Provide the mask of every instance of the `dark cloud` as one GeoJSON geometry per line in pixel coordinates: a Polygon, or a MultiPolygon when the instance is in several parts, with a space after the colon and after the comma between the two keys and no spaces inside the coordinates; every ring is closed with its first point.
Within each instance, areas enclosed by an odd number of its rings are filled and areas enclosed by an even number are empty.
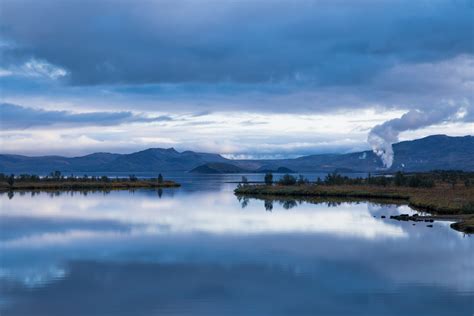
{"type": "Polygon", "coordinates": [[[39,126],[60,125],[66,124],[68,127],[75,126],[104,126],[117,125],[125,123],[144,122],[157,122],[170,121],[173,119],[169,116],[147,117],[126,111],[120,112],[102,112],[74,113],[67,111],[54,111],[24,107],[12,104],[2,103],[0,106],[0,125],[2,130],[13,129],[22,129],[39,126]]]}
{"type": "Polygon", "coordinates": [[[319,86],[356,85],[371,81],[377,74],[398,64],[440,61],[464,54],[474,54],[473,28],[474,14],[472,1],[378,1],[368,0],[355,2],[339,1],[181,1],[89,1],[85,0],[55,1],[19,1],[2,1],[0,33],[6,44],[2,46],[2,58],[4,65],[21,64],[32,58],[43,60],[66,70],[73,85],[162,83],[200,82],[204,83],[231,82],[243,83],[310,82],[319,86]]]}
{"type": "MultiPolygon", "coordinates": [[[[471,133],[474,116],[474,5],[473,0],[433,0],[407,1],[361,0],[356,2],[333,0],[269,1],[184,0],[180,1],[84,0],[5,0],[0,3],[0,101],[1,129],[8,130],[1,142],[12,151],[27,150],[37,143],[43,144],[42,151],[51,148],[50,139],[35,131],[26,136],[11,137],[12,130],[38,126],[69,128],[79,126],[112,126],[135,122],[168,121],[173,119],[166,116],[152,117],[152,113],[172,113],[175,123],[164,126],[127,126],[120,129],[102,128],[100,137],[85,131],[84,143],[75,145],[90,148],[142,148],[146,146],[168,146],[170,142],[181,148],[252,156],[308,154],[318,152],[341,152],[365,149],[365,133],[371,130],[365,122],[342,136],[329,128],[311,131],[311,124],[318,126],[338,115],[366,115],[373,125],[392,126],[394,116],[423,118],[425,113],[442,113],[435,119],[419,125],[423,129],[432,124],[455,123],[460,126],[454,133],[471,133]],[[308,124],[308,134],[289,135],[282,126],[272,130],[262,122],[272,123],[274,113],[301,115],[294,124],[308,124]],[[443,116],[447,107],[458,108],[455,116],[443,116]],[[72,111],[44,110],[50,108],[61,109],[63,103],[72,111]],[[308,114],[314,122],[308,123],[303,116],[308,114]],[[248,118],[232,121],[231,115],[248,118]],[[221,117],[229,114],[229,123],[221,117]],[[220,132],[207,133],[214,128],[220,132]],[[253,128],[247,137],[244,132],[253,128]]],[[[80,137],[78,131],[66,131],[61,139],[80,137]]],[[[451,133],[451,126],[436,133],[451,133]]],[[[66,141],[56,148],[73,146],[66,141]]],[[[334,120],[332,126],[345,125],[334,120]]]]}

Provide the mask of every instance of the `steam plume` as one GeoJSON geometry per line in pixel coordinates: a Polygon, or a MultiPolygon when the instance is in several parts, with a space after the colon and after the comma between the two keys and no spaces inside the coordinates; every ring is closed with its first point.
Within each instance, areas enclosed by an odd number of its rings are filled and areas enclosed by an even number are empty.
{"type": "Polygon", "coordinates": [[[389,168],[393,165],[394,155],[392,144],[398,141],[399,134],[404,131],[413,130],[450,120],[452,120],[460,108],[451,106],[445,106],[444,108],[428,111],[411,110],[400,117],[385,122],[372,128],[368,136],[368,142],[371,146],[374,153],[380,157],[385,167],[389,168]]]}

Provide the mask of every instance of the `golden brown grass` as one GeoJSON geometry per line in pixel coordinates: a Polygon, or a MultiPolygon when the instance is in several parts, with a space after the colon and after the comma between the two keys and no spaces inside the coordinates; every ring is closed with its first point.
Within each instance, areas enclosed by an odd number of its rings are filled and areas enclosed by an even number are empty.
{"type": "Polygon", "coordinates": [[[474,231],[474,187],[467,187],[463,184],[457,184],[454,187],[446,183],[437,183],[435,187],[431,188],[417,188],[390,186],[360,185],[293,185],[289,186],[275,185],[271,186],[265,185],[252,185],[240,186],[235,190],[235,194],[243,196],[262,197],[292,197],[297,199],[308,198],[327,198],[334,197],[348,199],[365,199],[370,200],[375,199],[379,200],[382,199],[403,201],[412,207],[416,209],[428,212],[437,215],[453,215],[458,218],[461,222],[455,224],[456,229],[466,232],[470,232],[474,231]],[[469,214],[473,214],[472,218],[469,214]]]}
{"type": "Polygon", "coordinates": [[[181,185],[173,181],[163,181],[161,184],[156,181],[144,180],[131,181],[127,180],[114,180],[109,182],[101,181],[50,181],[28,182],[16,182],[11,186],[5,182],[0,183],[0,191],[21,190],[78,190],[101,189],[105,190],[139,188],[167,188],[178,187],[181,185]]]}
{"type": "Polygon", "coordinates": [[[289,186],[275,185],[271,186],[263,185],[252,185],[242,186],[236,189],[235,193],[239,195],[264,195],[287,196],[294,196],[299,197],[304,196],[362,198],[383,198],[407,200],[411,206],[422,208],[427,211],[443,214],[474,213],[474,209],[470,209],[474,203],[474,187],[466,187],[460,184],[456,185],[454,188],[450,185],[441,183],[432,188],[417,188],[390,186],[358,185],[293,185],[289,186]]]}

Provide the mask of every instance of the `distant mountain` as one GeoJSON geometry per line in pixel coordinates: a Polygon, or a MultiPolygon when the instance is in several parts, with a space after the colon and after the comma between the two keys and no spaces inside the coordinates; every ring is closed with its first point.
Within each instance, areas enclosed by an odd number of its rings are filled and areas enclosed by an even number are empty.
{"type": "Polygon", "coordinates": [[[130,154],[121,155],[114,160],[108,163],[103,165],[100,171],[128,171],[132,172],[145,171],[188,171],[200,165],[210,162],[225,162],[228,160],[217,154],[199,153],[191,151],[178,152],[173,148],[165,149],[154,148],[130,154]]]}
{"type": "Polygon", "coordinates": [[[58,156],[52,156],[30,157],[18,155],[0,155],[0,172],[10,172],[14,173],[27,172],[49,172],[55,170],[76,172],[79,171],[92,171],[101,169],[103,165],[107,164],[118,158],[120,154],[102,153],[96,153],[80,157],[69,158],[58,156]]]}
{"type": "MultiPolygon", "coordinates": [[[[150,172],[189,171],[209,173],[213,172],[222,173],[248,172],[262,172],[270,170],[274,171],[280,168],[285,168],[298,172],[329,172],[337,170],[347,172],[371,172],[384,170],[381,160],[371,151],[367,151],[345,154],[327,154],[306,156],[294,159],[264,160],[235,160],[227,159],[217,154],[201,153],[190,151],[179,152],[172,148],[167,149],[152,148],[129,154],[95,153],[90,155],[70,158],[58,156],[29,157],[25,156],[4,154],[0,156],[0,172],[7,173],[48,173],[55,170],[65,172],[150,172]]],[[[474,171],[474,136],[452,137],[444,135],[433,135],[421,139],[401,142],[393,145],[395,154],[393,166],[388,171],[404,170],[409,171],[427,171],[437,169],[450,169],[474,171]]]]}
{"type": "Polygon", "coordinates": [[[300,172],[331,172],[338,169],[342,169],[353,172],[358,172],[375,171],[382,168],[383,166],[379,158],[371,151],[362,152],[347,154],[327,154],[304,156],[296,159],[274,160],[266,161],[259,169],[268,169],[272,170],[283,167],[300,172]]]}
{"type": "Polygon", "coordinates": [[[455,137],[451,137],[444,135],[435,135],[411,141],[405,141],[393,145],[395,154],[392,169],[394,170],[427,171],[437,169],[467,170],[474,171],[474,136],[455,137]]]}
{"type": "MultiPolygon", "coordinates": [[[[474,171],[474,136],[452,137],[444,135],[433,135],[424,138],[411,141],[400,142],[393,145],[394,153],[394,162],[392,166],[388,171],[428,171],[437,169],[474,171]]],[[[336,154],[314,155],[306,156],[294,159],[275,161],[268,161],[262,168],[267,168],[272,169],[278,166],[283,166],[301,172],[312,172],[317,171],[326,172],[334,171],[371,172],[384,170],[384,167],[380,159],[371,151],[360,152],[345,154],[336,154]]]]}
{"type": "Polygon", "coordinates": [[[128,154],[97,153],[85,156],[69,158],[58,156],[53,156],[31,157],[16,155],[0,155],[0,172],[7,173],[18,173],[27,172],[48,173],[54,170],[58,170],[64,173],[69,172],[136,172],[149,171],[154,172],[177,171],[187,171],[208,162],[224,162],[229,161],[218,154],[198,153],[190,151],[178,152],[173,148],[166,149],[154,148],[128,154]]]}

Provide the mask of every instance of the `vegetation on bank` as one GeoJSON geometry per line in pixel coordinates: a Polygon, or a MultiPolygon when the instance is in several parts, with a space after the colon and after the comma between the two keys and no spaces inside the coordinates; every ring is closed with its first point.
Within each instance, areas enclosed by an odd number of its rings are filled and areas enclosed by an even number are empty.
{"type": "Polygon", "coordinates": [[[451,224],[451,227],[456,230],[470,234],[474,234],[474,217],[472,217],[465,220],[464,220],[451,224]]]}
{"type": "MultiPolygon", "coordinates": [[[[441,170],[428,173],[408,173],[396,172],[396,174],[373,176],[369,173],[367,178],[357,177],[352,177],[344,176],[336,172],[328,173],[324,179],[318,177],[314,183],[321,185],[370,185],[386,187],[391,185],[399,187],[406,187],[417,188],[421,187],[428,188],[434,187],[438,183],[444,183],[454,186],[460,183],[467,187],[474,186],[474,172],[452,171],[443,171],[441,170]]],[[[275,183],[281,185],[308,184],[309,180],[301,175],[297,177],[286,173],[280,180],[275,183]]],[[[269,185],[274,183],[272,173],[266,173],[264,180],[265,184],[269,185]]]]}
{"type": "Polygon", "coordinates": [[[181,185],[171,180],[165,180],[160,173],[157,178],[143,179],[138,179],[135,175],[131,175],[127,178],[112,178],[105,176],[98,177],[85,175],[81,177],[71,175],[66,177],[58,171],[54,171],[47,176],[42,177],[33,174],[7,175],[0,173],[0,191],[25,190],[74,190],[97,189],[117,189],[140,188],[165,188],[178,187],[181,185]]]}
{"type": "Polygon", "coordinates": [[[349,178],[335,173],[329,174],[324,179],[318,179],[312,184],[303,177],[297,178],[287,174],[279,181],[273,184],[273,177],[265,176],[265,185],[257,185],[239,184],[235,191],[236,195],[253,197],[264,196],[279,196],[296,198],[311,197],[327,197],[367,199],[392,199],[405,201],[413,208],[439,215],[458,215],[464,225],[473,229],[474,213],[474,173],[457,171],[436,171],[428,173],[405,174],[400,172],[393,175],[362,178],[349,178]]]}

